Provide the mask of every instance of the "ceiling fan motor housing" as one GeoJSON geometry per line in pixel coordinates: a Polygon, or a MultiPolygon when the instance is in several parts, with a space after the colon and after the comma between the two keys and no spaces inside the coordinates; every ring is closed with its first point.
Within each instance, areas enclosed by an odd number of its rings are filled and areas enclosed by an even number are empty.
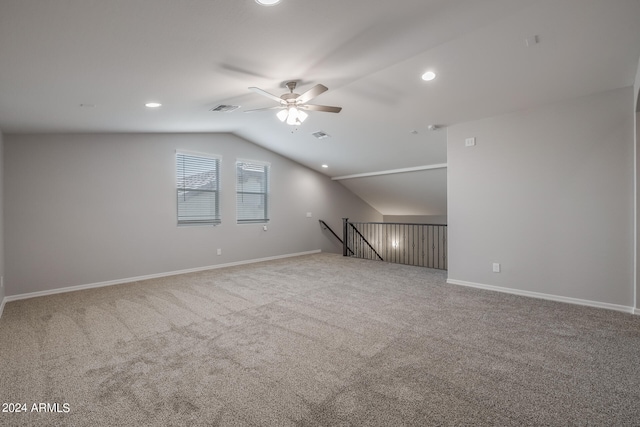
{"type": "Polygon", "coordinates": [[[291,91],[289,92],[293,93],[293,89],[294,91],[297,85],[297,82],[295,81],[290,81],[285,84],[285,86],[291,91]]]}
{"type": "Polygon", "coordinates": [[[291,93],[286,93],[281,96],[281,98],[285,101],[289,103],[293,103],[299,96],[299,94],[291,93]]]}

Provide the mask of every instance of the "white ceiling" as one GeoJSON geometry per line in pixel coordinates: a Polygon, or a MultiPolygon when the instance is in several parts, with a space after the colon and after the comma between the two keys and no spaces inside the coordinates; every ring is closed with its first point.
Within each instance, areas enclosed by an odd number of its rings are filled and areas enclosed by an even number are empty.
{"type": "MultiPolygon", "coordinates": [[[[542,105],[569,98],[632,85],[640,53],[640,0],[359,0],[283,0],[278,6],[262,7],[249,0],[0,0],[0,128],[5,133],[48,132],[231,132],[333,177],[361,173],[446,163],[446,129],[428,132],[429,123],[445,126],[542,105]],[[282,83],[291,79],[301,80],[298,94],[320,82],[330,89],[310,103],[343,106],[341,114],[312,112],[304,124],[296,128],[280,123],[271,111],[243,114],[243,110],[276,105],[246,88],[254,85],[277,95],[287,92],[282,83]],[[215,113],[208,110],[221,103],[243,106],[232,113],[215,113]],[[430,83],[419,78],[428,69],[436,70],[439,76],[430,83]],[[150,100],[164,104],[159,110],[149,110],[143,105],[150,100]],[[310,133],[321,130],[333,137],[317,141],[310,133]],[[537,35],[540,43],[528,48],[524,39],[537,35]]],[[[427,171],[418,174],[430,177],[422,198],[402,191],[401,180],[408,178],[395,174],[342,182],[386,215],[446,213],[446,179],[441,172],[427,171]]]]}

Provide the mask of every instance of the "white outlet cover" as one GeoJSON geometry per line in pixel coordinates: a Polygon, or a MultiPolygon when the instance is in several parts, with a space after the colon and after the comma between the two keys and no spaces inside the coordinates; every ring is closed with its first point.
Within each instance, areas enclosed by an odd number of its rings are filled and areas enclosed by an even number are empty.
{"type": "Polygon", "coordinates": [[[465,146],[468,147],[475,146],[476,144],[476,138],[474,137],[470,137],[472,138],[466,138],[465,141],[465,146]]]}
{"type": "Polygon", "coordinates": [[[312,213],[311,212],[307,212],[306,215],[307,218],[311,218],[312,217],[312,213]]]}
{"type": "Polygon", "coordinates": [[[500,264],[498,263],[493,263],[493,272],[498,273],[500,272],[500,264]]]}

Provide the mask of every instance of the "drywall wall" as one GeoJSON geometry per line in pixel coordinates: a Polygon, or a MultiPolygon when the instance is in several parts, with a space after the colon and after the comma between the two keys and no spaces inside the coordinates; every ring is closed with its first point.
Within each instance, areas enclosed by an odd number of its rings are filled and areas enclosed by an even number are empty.
{"type": "Polygon", "coordinates": [[[318,219],[324,219],[339,233],[343,216],[364,221],[382,221],[380,214],[340,184],[319,173],[231,134],[98,134],[76,135],[5,135],[5,234],[7,296],[161,273],[321,249],[341,253],[341,245],[319,226],[318,219]],[[175,149],[222,155],[221,172],[221,225],[214,227],[176,227],[175,149]],[[237,158],[271,162],[270,203],[270,221],[266,232],[260,224],[237,225],[235,217],[235,162],[237,158]],[[223,255],[215,255],[219,247],[223,255]]]}
{"type": "Polygon", "coordinates": [[[447,175],[446,168],[438,168],[406,172],[345,179],[338,180],[345,186],[358,195],[383,215],[407,215],[434,216],[447,215],[447,175]]]}
{"type": "Polygon", "coordinates": [[[389,223],[399,223],[422,224],[428,224],[447,225],[447,215],[383,215],[383,221],[389,223]]]}
{"type": "Polygon", "coordinates": [[[636,74],[634,82],[634,104],[636,107],[636,111],[640,113],[640,59],[639,57],[638,64],[636,71],[636,74]]]}
{"type": "MultiPolygon", "coordinates": [[[[4,253],[4,228],[3,211],[3,192],[4,162],[3,147],[4,147],[2,131],[0,129],[0,277],[3,277],[2,281],[4,281],[5,270],[4,253]]],[[[1,309],[5,294],[5,287],[0,285],[0,314],[2,313],[2,309],[1,309]]]]}
{"type": "Polygon", "coordinates": [[[629,87],[540,108],[449,127],[448,139],[448,195],[449,279],[625,306],[633,306],[633,214],[634,210],[633,119],[633,90],[629,87]],[[465,147],[465,138],[476,137],[476,146],[465,147]],[[492,273],[492,263],[501,263],[502,273],[492,273]]]}
{"type": "Polygon", "coordinates": [[[635,238],[635,294],[636,298],[635,305],[636,310],[640,310],[640,60],[639,58],[634,83],[634,102],[636,114],[635,119],[635,222],[635,230],[634,234],[635,238]]]}
{"type": "Polygon", "coordinates": [[[636,298],[635,305],[636,310],[640,310],[640,112],[636,112],[635,117],[635,197],[635,213],[636,217],[635,230],[635,273],[635,294],[636,298]]]}

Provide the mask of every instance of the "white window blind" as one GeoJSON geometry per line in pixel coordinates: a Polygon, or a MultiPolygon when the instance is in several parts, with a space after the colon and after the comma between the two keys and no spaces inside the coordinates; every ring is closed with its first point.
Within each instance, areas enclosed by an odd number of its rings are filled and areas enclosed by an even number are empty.
{"type": "Polygon", "coordinates": [[[236,164],[237,202],[237,223],[263,223],[269,221],[268,211],[269,203],[269,173],[270,165],[267,163],[251,161],[244,161],[238,160],[236,164]]]}
{"type": "Polygon", "coordinates": [[[219,193],[220,158],[214,156],[176,152],[177,213],[178,219],[178,225],[214,225],[220,223],[219,193]]]}

